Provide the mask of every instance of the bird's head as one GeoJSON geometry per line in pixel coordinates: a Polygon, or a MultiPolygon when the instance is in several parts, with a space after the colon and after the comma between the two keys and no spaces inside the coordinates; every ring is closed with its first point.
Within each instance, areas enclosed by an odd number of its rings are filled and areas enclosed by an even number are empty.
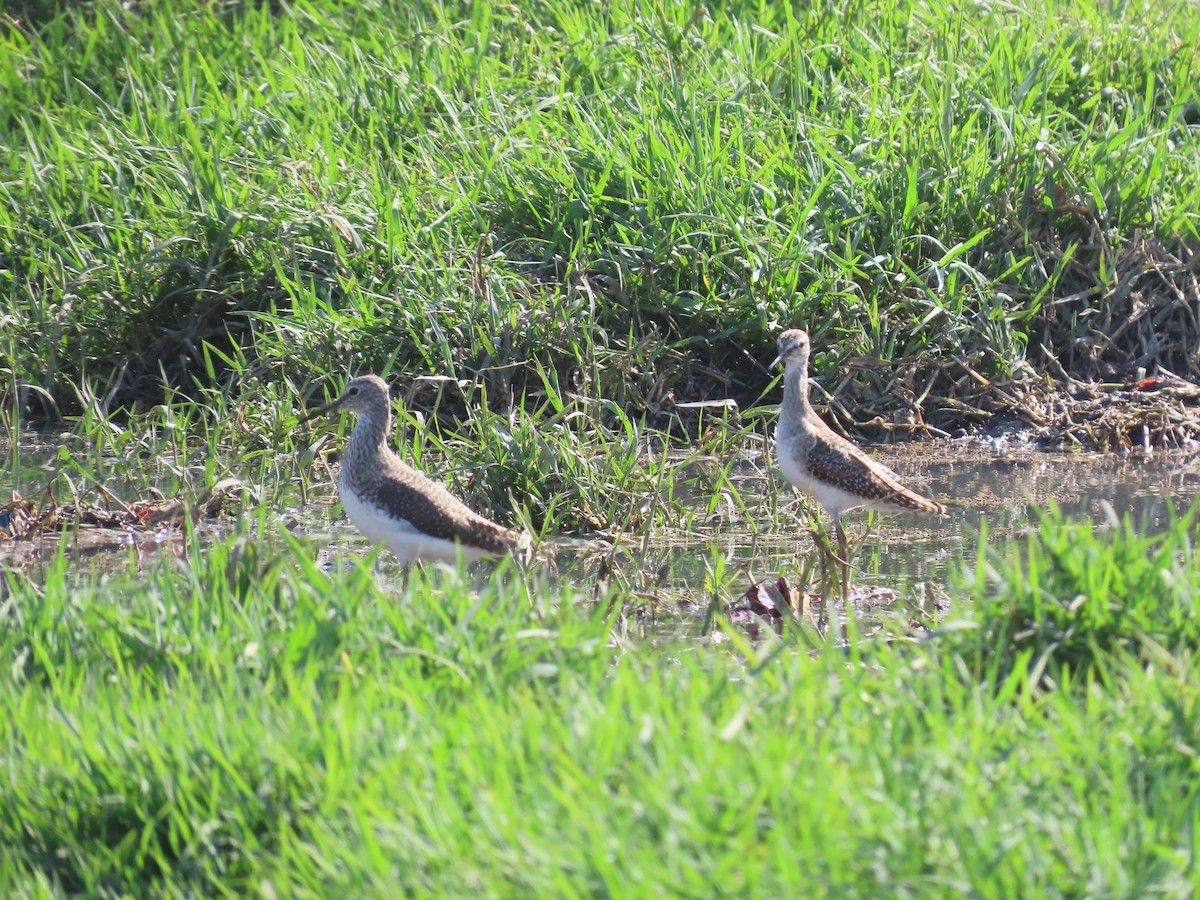
{"type": "Polygon", "coordinates": [[[799,366],[803,370],[807,369],[810,352],[810,340],[806,331],[799,329],[789,329],[778,336],[777,343],[779,354],[772,364],[772,367],[781,364],[786,367],[799,366]]]}
{"type": "Polygon", "coordinates": [[[378,376],[370,374],[356,377],[349,382],[340,396],[335,400],[301,419],[301,424],[329,412],[342,409],[353,412],[375,416],[385,416],[389,409],[389,390],[385,381],[378,376]]]}

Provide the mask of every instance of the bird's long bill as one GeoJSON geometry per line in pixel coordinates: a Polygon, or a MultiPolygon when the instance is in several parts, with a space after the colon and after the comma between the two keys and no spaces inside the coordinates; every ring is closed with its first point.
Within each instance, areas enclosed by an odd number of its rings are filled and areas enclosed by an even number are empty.
{"type": "Polygon", "coordinates": [[[782,360],[782,355],[776,357],[772,363],[770,364],[769,369],[773,369],[779,366],[782,360]]]}
{"type": "Polygon", "coordinates": [[[341,397],[321,407],[297,420],[297,425],[302,425],[322,416],[339,407],[341,397]]]}

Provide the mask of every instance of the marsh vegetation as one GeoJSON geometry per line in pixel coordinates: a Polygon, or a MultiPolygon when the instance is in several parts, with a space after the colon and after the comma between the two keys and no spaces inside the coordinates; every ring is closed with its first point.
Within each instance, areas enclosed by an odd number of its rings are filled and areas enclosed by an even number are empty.
{"type": "Polygon", "coordinates": [[[921,4],[445,3],[144,3],[9,4],[0,18],[0,406],[7,429],[0,544],[0,893],[37,895],[636,894],[1188,895],[1196,885],[1199,574],[1191,461],[1163,454],[1196,434],[1200,180],[1199,18],[1181,5],[921,4]],[[818,407],[856,439],[941,438],[941,450],[884,456],[930,492],[964,504],[942,535],[883,520],[862,547],[867,584],[896,590],[888,603],[842,609],[847,641],[791,613],[779,623],[727,616],[755,579],[806,581],[809,515],[769,466],[776,333],[797,325],[812,332],[818,407]],[[488,516],[573,544],[557,566],[426,567],[402,577],[324,514],[347,423],[298,430],[296,418],[364,370],[385,374],[397,392],[397,442],[406,457],[488,516]],[[979,448],[1009,442],[1139,451],[1102,462],[1109,491],[1080,486],[1083,458],[985,454],[995,478],[958,479],[979,448]],[[67,507],[138,535],[115,551],[86,552],[67,507]],[[14,554],[13,528],[56,515],[48,543],[14,554]]]}

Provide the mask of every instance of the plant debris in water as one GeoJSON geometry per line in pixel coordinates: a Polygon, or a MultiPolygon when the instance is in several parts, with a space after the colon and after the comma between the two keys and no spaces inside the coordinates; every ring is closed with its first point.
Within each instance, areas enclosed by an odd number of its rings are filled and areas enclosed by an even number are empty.
{"type": "Polygon", "coordinates": [[[152,522],[159,522],[165,516],[172,520],[163,524],[179,524],[182,520],[182,507],[174,500],[148,501],[116,509],[93,503],[75,503],[59,504],[53,501],[43,506],[18,494],[0,510],[0,541],[30,540],[48,533],[59,533],[70,528],[97,529],[144,530],[152,522]],[[175,507],[179,508],[179,516],[172,514],[175,507]]]}
{"type": "Polygon", "coordinates": [[[18,542],[33,542],[44,536],[74,531],[77,539],[90,548],[100,548],[126,543],[133,537],[161,534],[163,529],[181,529],[189,517],[195,520],[213,518],[220,515],[239,483],[237,479],[225,479],[192,504],[177,498],[141,500],[126,504],[104,489],[99,489],[100,503],[78,501],[60,504],[48,493],[41,504],[13,492],[11,501],[0,507],[0,545],[11,547],[18,542]]]}

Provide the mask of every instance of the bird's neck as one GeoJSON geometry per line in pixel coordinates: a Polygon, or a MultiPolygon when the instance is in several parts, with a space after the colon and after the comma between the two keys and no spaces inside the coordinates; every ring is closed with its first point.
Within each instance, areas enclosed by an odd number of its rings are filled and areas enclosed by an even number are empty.
{"type": "Polygon", "coordinates": [[[372,457],[387,449],[387,436],[390,426],[390,415],[386,413],[382,415],[367,413],[361,413],[353,430],[346,453],[347,457],[372,457]]]}
{"type": "Polygon", "coordinates": [[[809,389],[807,371],[807,367],[793,364],[785,367],[784,392],[780,413],[780,424],[785,430],[789,430],[801,424],[812,413],[808,395],[809,389]]]}

